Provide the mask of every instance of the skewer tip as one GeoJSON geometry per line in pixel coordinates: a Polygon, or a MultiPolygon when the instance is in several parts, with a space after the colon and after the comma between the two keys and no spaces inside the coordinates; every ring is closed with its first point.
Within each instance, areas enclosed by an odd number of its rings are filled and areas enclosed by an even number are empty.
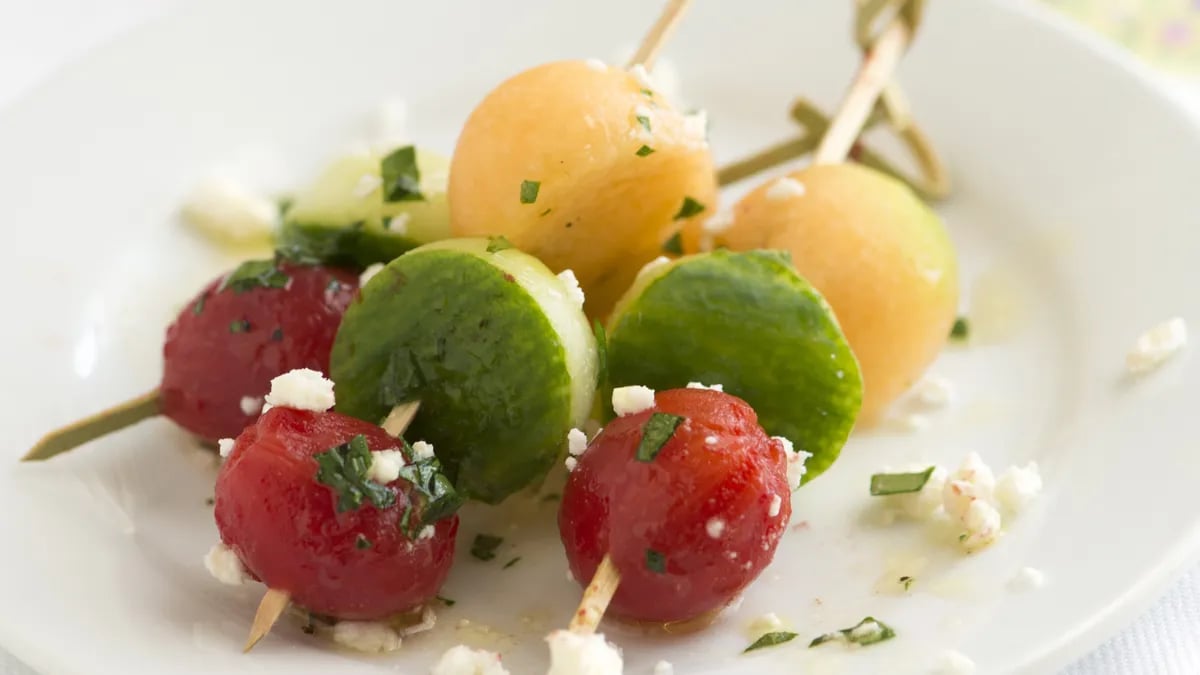
{"type": "Polygon", "coordinates": [[[271,630],[290,603],[290,594],[286,591],[275,589],[268,589],[259,604],[246,642],[243,649],[243,653],[247,653],[263,639],[271,630]]]}

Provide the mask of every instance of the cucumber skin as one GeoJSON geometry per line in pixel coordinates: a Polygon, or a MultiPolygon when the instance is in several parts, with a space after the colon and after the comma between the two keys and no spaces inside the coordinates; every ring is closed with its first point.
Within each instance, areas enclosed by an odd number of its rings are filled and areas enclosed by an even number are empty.
{"type": "Polygon", "coordinates": [[[608,387],[602,399],[611,417],[611,388],[639,384],[659,390],[682,387],[690,381],[724,385],[725,391],[746,400],[757,412],[760,424],[771,434],[789,438],[797,449],[814,453],[807,463],[806,483],[833,464],[850,433],[862,401],[862,381],[858,364],[827,303],[792,267],[785,255],[771,251],[732,252],[720,251],[679,259],[652,278],[636,283],[611,316],[608,333],[608,387]]]}
{"type": "Polygon", "coordinates": [[[377,423],[398,403],[420,399],[421,409],[406,435],[409,439],[430,441],[456,487],[469,497],[494,504],[545,475],[561,453],[571,421],[571,389],[563,347],[538,304],[504,272],[472,254],[449,250],[422,250],[396,259],[375,276],[346,314],[333,346],[331,373],[337,385],[337,411],[377,423]],[[438,291],[459,292],[470,287],[470,302],[438,291]],[[425,380],[434,378],[441,386],[430,387],[425,380]]]}
{"type": "Polygon", "coordinates": [[[338,228],[323,225],[292,222],[285,222],[279,232],[277,248],[285,257],[295,260],[304,260],[335,266],[351,266],[363,268],[378,262],[388,262],[422,244],[412,238],[382,235],[359,224],[338,228]]]}

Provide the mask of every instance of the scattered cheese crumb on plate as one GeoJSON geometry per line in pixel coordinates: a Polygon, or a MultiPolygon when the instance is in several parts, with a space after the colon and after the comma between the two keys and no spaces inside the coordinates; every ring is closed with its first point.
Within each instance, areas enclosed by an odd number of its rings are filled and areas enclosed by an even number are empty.
{"type": "Polygon", "coordinates": [[[1156,369],[1180,351],[1187,343],[1187,327],[1185,321],[1178,316],[1155,325],[1140,336],[1126,358],[1126,367],[1132,374],[1144,374],[1156,369]]]}
{"type": "Polygon", "coordinates": [[[332,639],[337,644],[358,651],[369,653],[385,653],[399,650],[402,644],[402,638],[392,627],[385,623],[372,621],[338,621],[332,628],[332,639]]]}

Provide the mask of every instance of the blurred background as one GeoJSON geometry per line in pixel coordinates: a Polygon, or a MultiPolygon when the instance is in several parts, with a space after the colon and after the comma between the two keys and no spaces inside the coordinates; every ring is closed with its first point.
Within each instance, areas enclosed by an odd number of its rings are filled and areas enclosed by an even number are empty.
{"type": "Polygon", "coordinates": [[[1200,78],[1200,0],[1042,0],[1047,4],[1128,48],[1153,65],[1181,77],[1200,78]]]}

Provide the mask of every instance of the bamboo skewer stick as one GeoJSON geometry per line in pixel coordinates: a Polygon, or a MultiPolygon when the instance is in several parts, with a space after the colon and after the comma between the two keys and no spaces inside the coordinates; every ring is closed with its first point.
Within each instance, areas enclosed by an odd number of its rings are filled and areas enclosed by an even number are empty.
{"type": "Polygon", "coordinates": [[[670,0],[667,4],[659,18],[646,34],[637,50],[629,61],[626,67],[631,68],[639,64],[648,69],[652,68],[660,50],[666,42],[691,3],[691,0],[670,0]]]}
{"type": "Polygon", "coordinates": [[[21,458],[21,462],[45,460],[100,437],[132,425],[143,420],[161,414],[161,397],[158,389],[142,395],[48,433],[44,436],[21,458]]]}
{"type": "Polygon", "coordinates": [[[579,634],[591,634],[595,632],[620,583],[620,574],[611,560],[610,556],[606,554],[594,574],[568,627],[570,631],[579,634]]]}

